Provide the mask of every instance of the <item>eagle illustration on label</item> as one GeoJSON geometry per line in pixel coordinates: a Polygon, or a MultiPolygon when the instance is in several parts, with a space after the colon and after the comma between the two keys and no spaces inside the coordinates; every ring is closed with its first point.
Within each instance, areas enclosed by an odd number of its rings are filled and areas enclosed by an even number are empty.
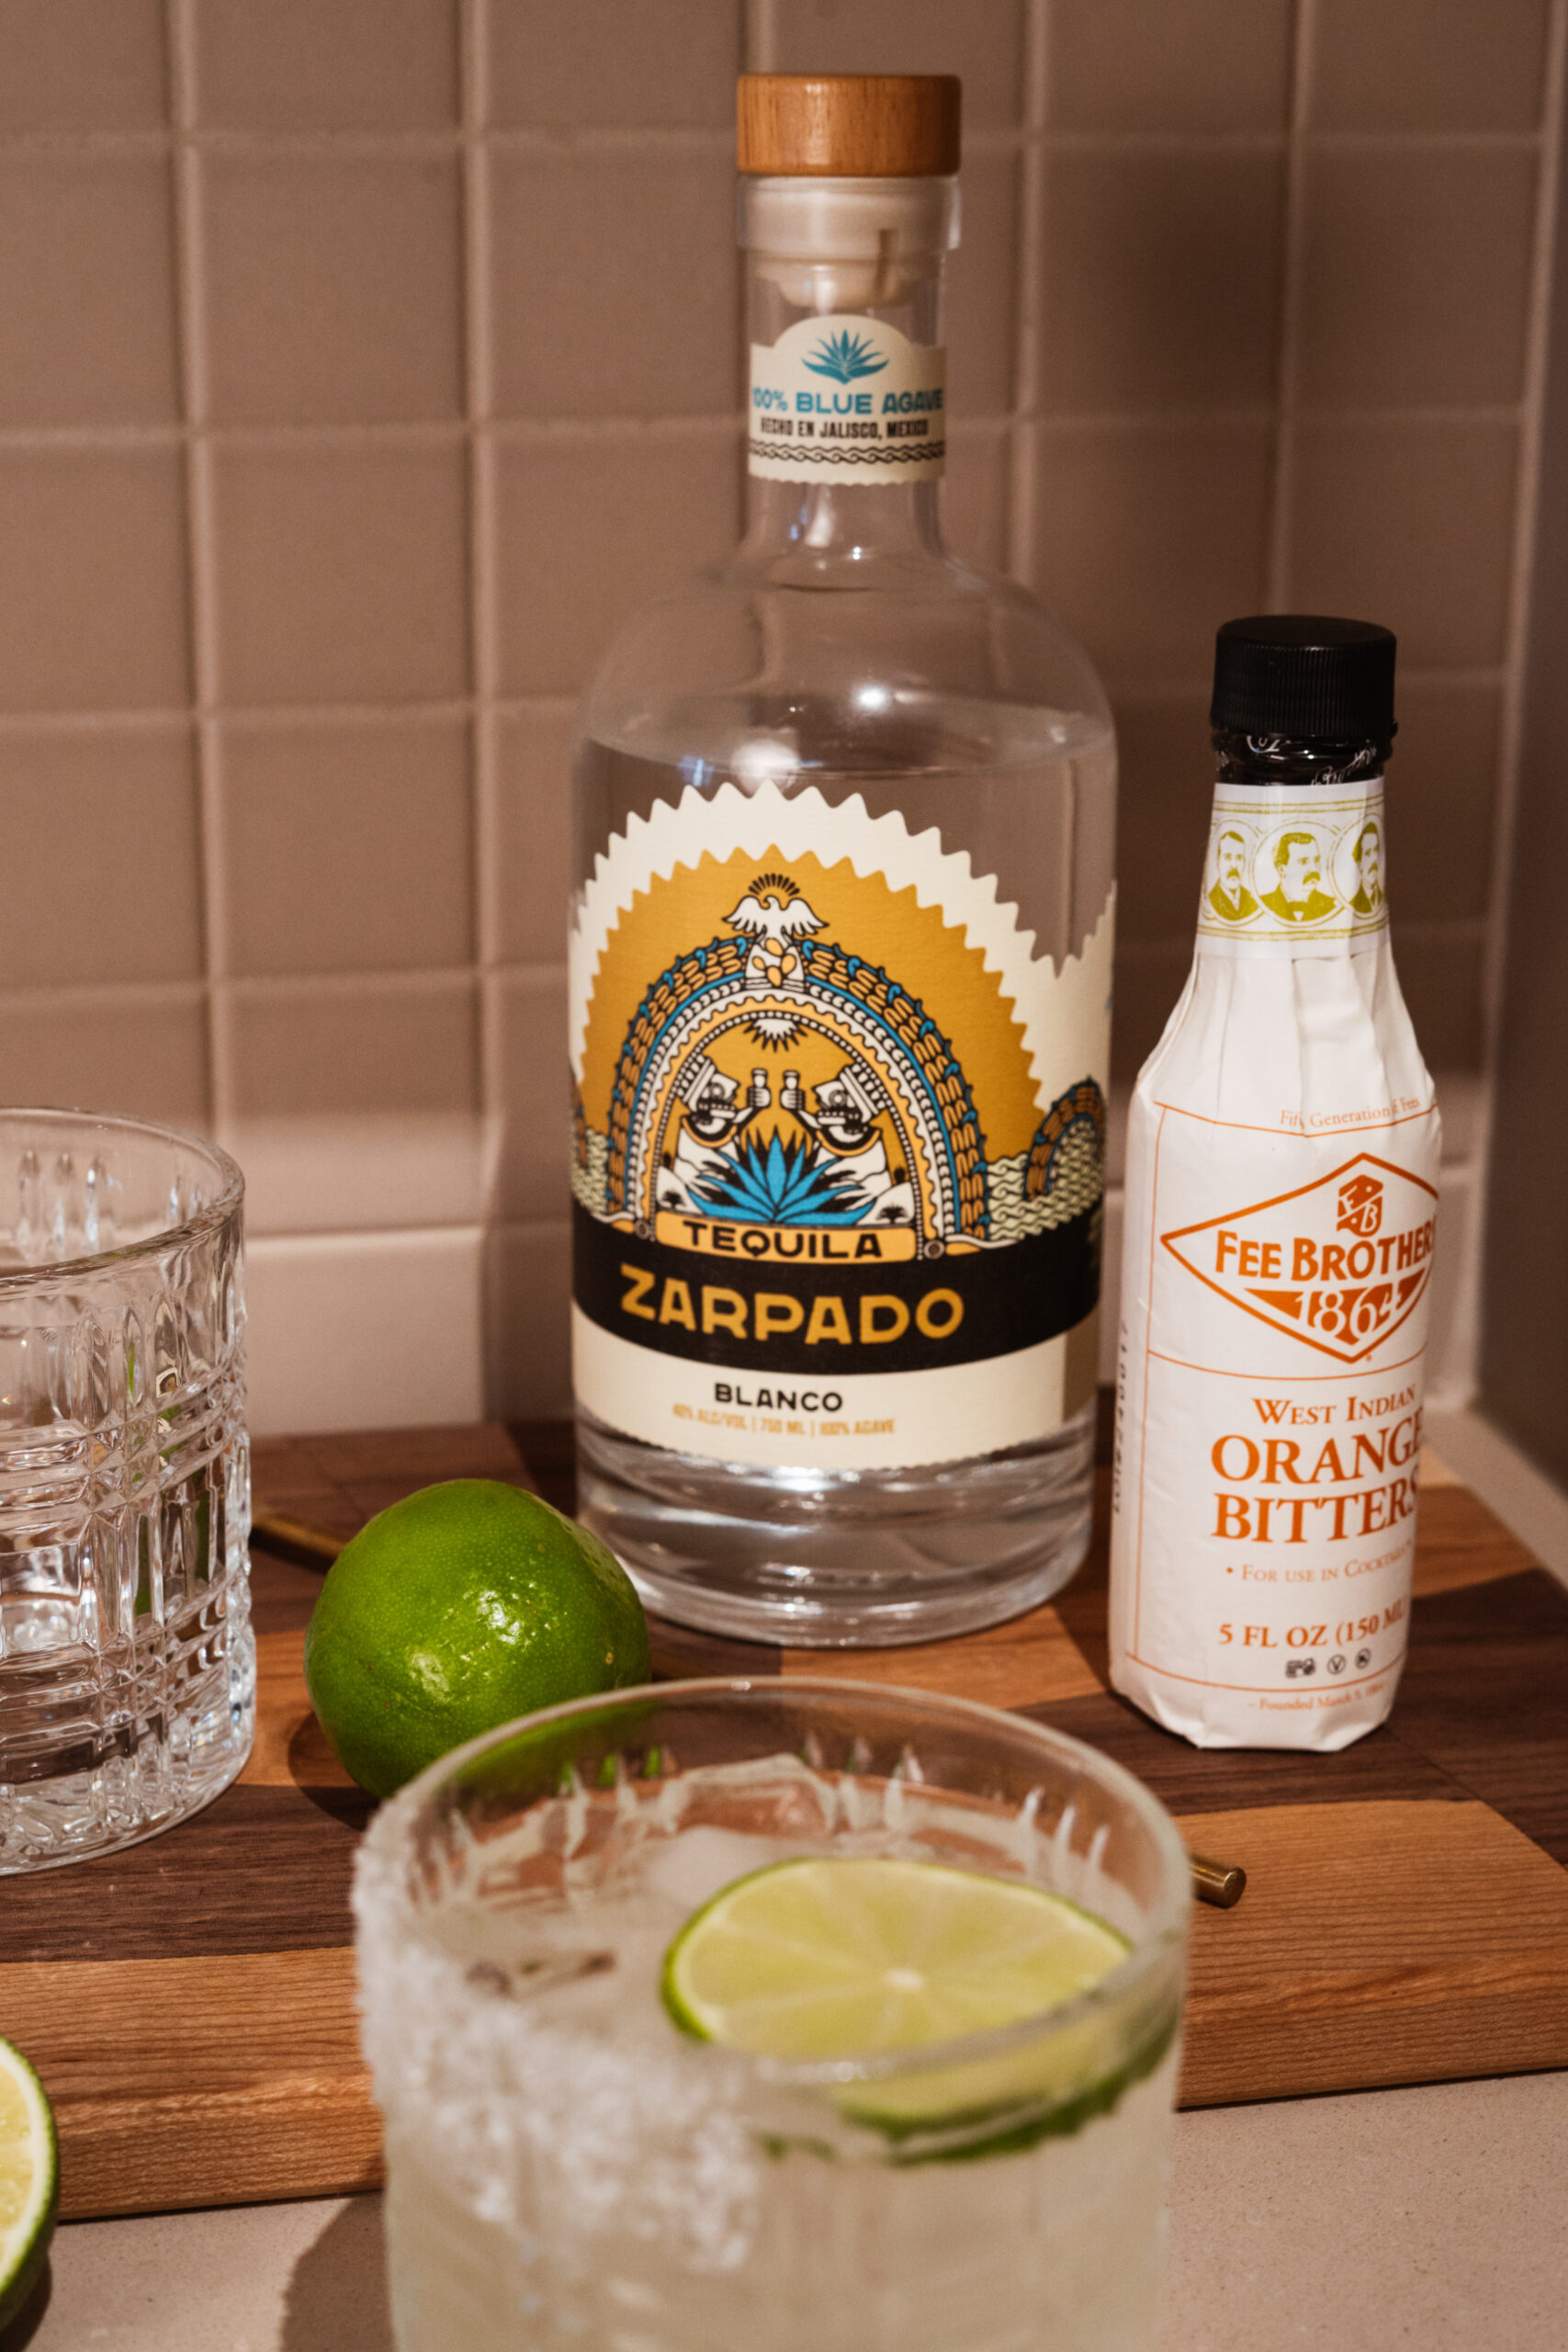
{"type": "Polygon", "coordinates": [[[873,1466],[948,1459],[1044,1436],[1089,1394],[1100,1275],[1110,909],[1082,956],[1057,970],[967,860],[861,802],[727,787],[660,806],[610,843],[581,900],[573,936],[574,1339],[580,1399],[611,1428],[683,1450],[742,1461],[873,1466]]]}

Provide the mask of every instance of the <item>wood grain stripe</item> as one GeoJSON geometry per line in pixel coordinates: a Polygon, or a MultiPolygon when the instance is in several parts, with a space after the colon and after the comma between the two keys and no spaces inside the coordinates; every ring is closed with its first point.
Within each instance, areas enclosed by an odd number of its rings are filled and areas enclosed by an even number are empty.
{"type": "Polygon", "coordinates": [[[1568,2065],[1568,1874],[1483,1804],[1445,1804],[1387,1803],[1210,1812],[1191,1824],[1204,1846],[1247,1866],[1248,1890],[1235,1912],[1196,1908],[1181,2098],[1191,2106],[1568,2065]]]}
{"type": "Polygon", "coordinates": [[[28,2050],[54,2104],[62,2140],[62,2213],[69,2218],[338,2192],[373,2186],[379,2177],[379,2123],[358,2049],[352,1952],[341,1948],[197,1958],[0,1965],[0,2015],[28,2050]]]}
{"type": "Polygon", "coordinates": [[[865,1681],[938,1692],[953,1692],[1005,1710],[1101,1692],[1102,1678],[1067,1628],[1056,1608],[1049,1604],[1007,1624],[954,1641],[876,1651],[784,1650],[781,1668],[786,1678],[814,1677],[865,1681]]]}
{"type": "MultiPolygon", "coordinates": [[[[81,1961],[141,1965],[207,1955],[216,1962],[238,1955],[272,1955],[307,1947],[346,1946],[352,1938],[348,1892],[358,1831],[368,1815],[371,1801],[355,1790],[241,1785],[175,1829],[103,1860],[7,1880],[0,1893],[0,1962],[69,1964],[81,1961]]],[[[194,2051],[202,2048],[209,2029],[200,2003],[184,2020],[194,2051]]],[[[120,2053],[127,2081],[136,2079],[137,2054],[129,2043],[120,2053]]]]}

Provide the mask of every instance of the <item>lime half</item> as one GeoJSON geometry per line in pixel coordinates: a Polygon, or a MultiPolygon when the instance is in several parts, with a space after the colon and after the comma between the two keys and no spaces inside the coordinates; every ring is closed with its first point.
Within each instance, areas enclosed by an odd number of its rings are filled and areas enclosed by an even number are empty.
{"type": "Polygon", "coordinates": [[[598,1537],[533,1495],[491,1480],[454,1480],[427,1487],[381,1511],[346,1545],[324,1580],[307,1631],[303,1666],[311,1701],[336,1754],[352,1777],[375,1796],[388,1797],[433,1761],[485,1731],[574,1698],[646,1683],[650,1674],[648,1631],[641,1604],[626,1572],[598,1537]]]}
{"type": "MultiPolygon", "coordinates": [[[[663,2000],[678,2026],[694,2037],[785,2062],[808,2063],[913,2051],[994,2030],[1052,2009],[1097,1984],[1127,1954],[1127,1941],[1105,1922],[1032,1883],[924,1861],[850,1857],[807,1857],[765,1867],[731,1883],[690,1919],[667,1951],[662,1979],[663,2000]]],[[[840,2100],[848,2113],[887,2129],[911,2129],[1037,2097],[1053,2086],[1040,2079],[1040,2055],[1032,2051],[857,2086],[840,2100]]],[[[1074,2076],[1085,2054],[1078,2036],[1064,2060],[1074,2076]]]]}
{"type": "Polygon", "coordinates": [[[36,2073],[15,2046],[0,2038],[0,2330],[22,2311],[39,2278],[53,2232],[58,2202],[58,2146],[53,2116],[36,2073]]]}

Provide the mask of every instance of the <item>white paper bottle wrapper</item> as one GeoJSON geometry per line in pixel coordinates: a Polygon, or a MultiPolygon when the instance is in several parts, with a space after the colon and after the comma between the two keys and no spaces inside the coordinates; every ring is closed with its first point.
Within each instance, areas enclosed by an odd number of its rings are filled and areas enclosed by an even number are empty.
{"type": "Polygon", "coordinates": [[[1423,1376],[1440,1145],[1438,1112],[1392,964],[1381,872],[1364,888],[1360,871],[1370,827],[1381,853],[1381,779],[1329,787],[1220,786],[1194,967],[1161,1041],[1137,1080],[1129,1120],[1111,1569],[1111,1681],[1156,1720],[1198,1745],[1339,1749],[1382,1722],[1393,1703],[1407,1639],[1423,1376]],[[1278,852],[1288,830],[1310,833],[1319,876],[1314,894],[1284,900],[1278,852]]]}

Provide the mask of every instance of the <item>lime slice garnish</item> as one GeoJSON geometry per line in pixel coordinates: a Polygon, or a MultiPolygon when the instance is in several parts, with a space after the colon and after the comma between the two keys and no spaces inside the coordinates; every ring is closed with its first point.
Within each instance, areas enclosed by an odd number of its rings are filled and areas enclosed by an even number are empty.
{"type": "Polygon", "coordinates": [[[1125,1956],[1126,1940],[1101,1920],[1034,1884],[931,1862],[853,1857],[805,1857],[771,1865],[731,1883],[687,1922],[666,1952],[661,1991],[671,2018],[689,2034],[750,2053],[799,2064],[909,2051],[1003,2028],[1057,2006],[1099,1982],[1125,1956]]]}
{"type": "Polygon", "coordinates": [[[58,2199],[58,2147],[53,2117],[39,2080],[29,2064],[13,2045],[0,2038],[0,2331],[24,2308],[39,2278],[53,2232],[58,2199]]]}

